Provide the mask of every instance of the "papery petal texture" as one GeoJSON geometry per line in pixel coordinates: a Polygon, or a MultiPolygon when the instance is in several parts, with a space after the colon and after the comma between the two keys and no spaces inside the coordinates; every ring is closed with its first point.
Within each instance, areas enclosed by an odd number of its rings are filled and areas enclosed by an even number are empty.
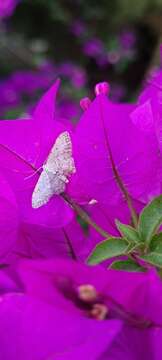
{"type": "Polygon", "coordinates": [[[86,202],[91,199],[95,199],[102,203],[106,201],[110,203],[115,203],[121,198],[121,192],[114,175],[111,156],[118,172],[127,190],[133,198],[146,202],[149,198],[153,191],[153,187],[160,189],[159,178],[157,174],[159,163],[157,139],[154,134],[142,131],[131,119],[130,115],[135,109],[134,105],[121,105],[113,104],[103,95],[98,95],[89,108],[83,115],[76,129],[74,137],[74,150],[77,172],[73,176],[69,185],[69,192],[80,202],[86,202]]]}
{"type": "Polygon", "coordinates": [[[96,360],[110,345],[116,335],[120,330],[122,325],[120,321],[100,322],[96,322],[90,319],[83,318],[79,318],[72,314],[68,314],[49,305],[37,300],[22,294],[17,295],[11,294],[1,298],[0,315],[1,326],[0,331],[0,339],[1,355],[4,360],[23,360],[74,359],[82,359],[83,357],[88,360],[91,355],[91,359],[96,360]],[[98,348],[94,347],[94,340],[98,341],[98,348]]]}
{"type": "Polygon", "coordinates": [[[31,202],[31,196],[39,175],[36,171],[43,165],[51,148],[54,143],[56,138],[64,129],[64,127],[61,123],[54,121],[55,99],[59,84],[57,81],[50,90],[44,95],[35,111],[34,118],[22,120],[1,121],[0,126],[0,166],[3,171],[15,194],[23,221],[53,227],[59,227],[69,222],[73,216],[73,212],[63,199],[57,196],[53,197],[49,204],[38,210],[32,209],[31,202]]]}

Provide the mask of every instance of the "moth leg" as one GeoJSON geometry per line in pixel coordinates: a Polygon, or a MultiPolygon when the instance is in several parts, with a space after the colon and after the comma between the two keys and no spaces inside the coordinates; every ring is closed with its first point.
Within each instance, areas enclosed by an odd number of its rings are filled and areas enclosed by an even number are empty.
{"type": "Polygon", "coordinates": [[[59,175],[60,180],[61,180],[66,183],[70,182],[69,181],[68,178],[64,175],[59,175]]]}

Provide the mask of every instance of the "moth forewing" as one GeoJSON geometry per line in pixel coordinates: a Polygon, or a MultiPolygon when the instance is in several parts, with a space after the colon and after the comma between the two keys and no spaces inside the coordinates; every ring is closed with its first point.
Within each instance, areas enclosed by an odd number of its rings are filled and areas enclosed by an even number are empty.
{"type": "Polygon", "coordinates": [[[32,207],[37,208],[47,203],[53,195],[60,194],[65,191],[66,183],[70,182],[67,177],[76,171],[75,166],[74,160],[72,156],[72,145],[69,133],[67,131],[60,134],[56,140],[55,144],[54,144],[44,165],[43,166],[43,170],[39,178],[34,190],[32,197],[32,207]]]}
{"type": "Polygon", "coordinates": [[[47,203],[51,196],[52,196],[53,192],[50,184],[50,180],[48,174],[47,175],[46,171],[42,171],[42,172],[34,189],[32,196],[32,207],[34,208],[38,208],[47,203]]]}
{"type": "Polygon", "coordinates": [[[54,172],[58,171],[63,168],[65,162],[72,158],[72,145],[69,133],[67,131],[62,133],[61,133],[56,140],[55,143],[52,148],[45,163],[45,166],[47,170],[54,172]]]}

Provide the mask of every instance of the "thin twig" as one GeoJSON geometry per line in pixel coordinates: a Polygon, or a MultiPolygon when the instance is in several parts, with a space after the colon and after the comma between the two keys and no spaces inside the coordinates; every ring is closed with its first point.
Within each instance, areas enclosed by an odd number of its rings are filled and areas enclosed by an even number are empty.
{"type": "Polygon", "coordinates": [[[99,233],[105,238],[105,237],[107,238],[111,236],[108,232],[104,231],[99,225],[94,222],[86,212],[77,204],[76,204],[74,200],[70,198],[68,194],[63,193],[61,195],[67,203],[71,205],[71,206],[80,217],[87,223],[91,226],[99,233]]]}

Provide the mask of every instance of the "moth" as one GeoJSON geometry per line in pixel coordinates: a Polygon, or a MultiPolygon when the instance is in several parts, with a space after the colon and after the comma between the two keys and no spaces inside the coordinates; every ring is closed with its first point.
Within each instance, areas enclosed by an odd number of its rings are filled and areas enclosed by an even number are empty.
{"type": "Polygon", "coordinates": [[[46,161],[42,167],[43,170],[34,189],[32,196],[32,208],[38,208],[47,203],[53,195],[58,195],[64,192],[67,183],[69,182],[68,177],[76,171],[74,160],[72,156],[72,144],[71,139],[69,134],[66,130],[58,136],[50,152],[46,161]]]}

